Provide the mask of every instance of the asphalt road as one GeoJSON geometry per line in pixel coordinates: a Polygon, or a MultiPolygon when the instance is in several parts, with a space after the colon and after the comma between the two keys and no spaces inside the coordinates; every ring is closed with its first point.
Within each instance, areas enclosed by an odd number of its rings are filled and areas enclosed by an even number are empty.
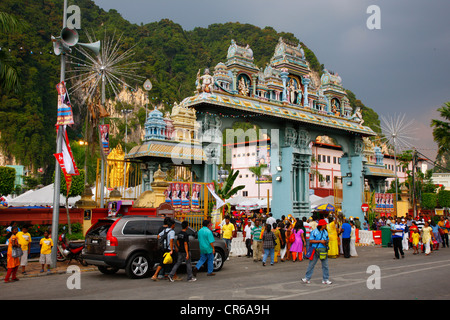
{"type": "MultiPolygon", "coordinates": [[[[190,283],[183,281],[171,282],[163,280],[156,282],[149,279],[134,280],[128,279],[122,270],[114,275],[104,275],[96,271],[55,275],[23,279],[14,283],[0,283],[0,300],[7,300],[64,299],[71,300],[177,300],[181,302],[200,300],[220,300],[225,301],[261,303],[271,301],[308,300],[446,300],[450,298],[449,288],[450,282],[450,248],[443,248],[426,257],[425,254],[413,255],[411,250],[407,251],[404,259],[394,260],[393,248],[367,247],[357,247],[359,257],[347,259],[343,257],[329,260],[331,285],[321,284],[322,275],[320,261],[317,265],[310,284],[304,284],[300,280],[304,275],[309,261],[295,262],[289,261],[263,267],[261,263],[256,263],[245,257],[232,257],[225,264],[224,268],[213,277],[207,277],[205,272],[200,272],[197,277],[198,281],[190,283]]],[[[181,277],[186,278],[184,268],[180,273],[181,277]]]]}

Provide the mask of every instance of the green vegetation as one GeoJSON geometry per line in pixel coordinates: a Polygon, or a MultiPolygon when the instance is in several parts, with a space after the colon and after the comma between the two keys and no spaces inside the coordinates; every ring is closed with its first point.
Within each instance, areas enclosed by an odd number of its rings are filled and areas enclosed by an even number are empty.
{"type": "MultiPolygon", "coordinates": [[[[81,8],[81,19],[80,42],[88,42],[85,31],[99,39],[103,39],[105,33],[110,37],[115,33],[117,37],[121,35],[122,52],[133,46],[135,53],[131,60],[144,62],[138,73],[152,82],[153,87],[149,94],[151,104],[163,104],[168,112],[175,101],[180,101],[194,92],[197,69],[209,68],[213,69],[218,62],[226,60],[227,50],[232,39],[241,44],[249,44],[254,52],[255,64],[262,69],[268,64],[280,37],[295,43],[299,42],[292,33],[278,32],[270,27],[261,28],[248,24],[235,23],[213,24],[205,28],[196,28],[188,32],[178,24],[168,19],[141,25],[133,24],[124,19],[116,10],[105,11],[101,9],[91,0],[77,0],[76,4],[81,8]]],[[[57,0],[40,1],[32,0],[1,0],[0,10],[27,22],[28,27],[13,33],[0,33],[0,43],[11,58],[22,88],[22,94],[8,92],[5,88],[0,88],[0,148],[7,157],[15,157],[19,163],[30,167],[36,173],[38,168],[43,168],[42,184],[51,183],[56,161],[52,155],[56,149],[56,126],[57,94],[55,86],[59,82],[60,70],[60,58],[52,53],[51,35],[58,36],[62,28],[63,1],[57,0]]],[[[80,104],[73,94],[72,100],[75,124],[67,130],[70,141],[78,141],[84,135],[87,106],[80,104]]],[[[373,110],[365,106],[351,93],[350,100],[353,107],[361,105],[365,122],[376,131],[377,115],[373,110]]],[[[98,150],[98,135],[92,127],[94,141],[89,146],[89,155],[87,159],[88,182],[92,182],[95,164],[94,150],[98,150]]],[[[319,61],[311,49],[302,44],[311,69],[321,74],[324,67],[319,61]]],[[[110,136],[110,147],[114,148],[119,143],[123,143],[123,125],[117,123],[121,133],[116,137],[110,136]]],[[[84,167],[84,150],[74,150],[78,168],[84,167]]],[[[130,121],[129,126],[136,126],[143,121],[144,111],[140,111],[135,122],[130,121]]],[[[134,88],[142,87],[143,83],[137,81],[129,84],[134,88]]],[[[118,120],[111,118],[106,118],[105,123],[118,120]]],[[[74,49],[73,55],[78,55],[74,49]]],[[[69,88],[74,84],[68,83],[69,88]]]]}
{"type": "Polygon", "coordinates": [[[7,195],[11,193],[14,189],[15,185],[14,186],[15,180],[15,175],[16,171],[14,168],[10,167],[0,167],[0,196],[3,195],[7,195]]]}
{"type": "Polygon", "coordinates": [[[437,158],[439,166],[436,171],[439,172],[443,171],[448,172],[449,171],[444,169],[450,169],[450,111],[450,102],[446,102],[442,107],[436,110],[440,113],[442,119],[432,119],[431,124],[433,128],[433,136],[435,141],[438,145],[438,151],[437,158]]]}

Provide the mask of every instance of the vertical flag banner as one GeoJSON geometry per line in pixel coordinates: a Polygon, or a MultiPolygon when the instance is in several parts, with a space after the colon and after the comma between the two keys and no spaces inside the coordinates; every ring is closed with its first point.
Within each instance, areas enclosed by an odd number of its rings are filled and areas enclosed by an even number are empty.
{"type": "Polygon", "coordinates": [[[182,212],[187,213],[190,211],[190,195],[189,184],[187,183],[183,183],[185,184],[181,184],[181,202],[182,212]]]}
{"type": "Polygon", "coordinates": [[[178,212],[181,210],[181,188],[180,183],[172,183],[172,203],[175,211],[178,212]]]}
{"type": "Polygon", "coordinates": [[[197,212],[200,210],[200,206],[201,190],[201,184],[192,184],[191,201],[191,207],[192,211],[197,212]]]}
{"type": "Polygon", "coordinates": [[[166,190],[165,191],[165,202],[172,204],[172,185],[173,184],[169,183],[166,190]]]}
{"type": "Polygon", "coordinates": [[[58,102],[57,121],[56,125],[70,125],[74,124],[72,109],[69,97],[64,81],[62,81],[56,85],[56,87],[58,94],[58,102]]]}
{"type": "Polygon", "coordinates": [[[54,155],[60,166],[64,174],[65,180],[66,180],[67,192],[66,197],[69,194],[72,181],[72,175],[79,175],[79,172],[74,160],[72,152],[70,146],[66,130],[64,125],[63,130],[64,138],[62,144],[62,153],[55,153],[54,155]]]}
{"type": "Polygon", "coordinates": [[[106,157],[108,156],[110,152],[109,145],[109,124],[102,124],[104,125],[99,125],[100,138],[101,140],[103,153],[105,156],[106,157]]]}

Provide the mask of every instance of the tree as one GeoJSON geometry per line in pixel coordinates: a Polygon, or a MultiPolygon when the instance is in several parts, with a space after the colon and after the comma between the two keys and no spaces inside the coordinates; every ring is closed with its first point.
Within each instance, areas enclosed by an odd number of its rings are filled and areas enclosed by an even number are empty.
{"type": "MultiPolygon", "coordinates": [[[[236,187],[233,188],[233,185],[239,173],[239,170],[236,171],[232,170],[231,171],[226,180],[221,184],[214,180],[211,182],[213,182],[215,191],[218,196],[224,201],[230,198],[245,187],[244,185],[240,185],[236,187]]],[[[229,211],[230,207],[228,203],[227,205],[228,209],[227,211],[229,211]]]]}
{"type": "MultiPolygon", "coordinates": [[[[19,75],[17,70],[14,64],[13,58],[7,50],[0,50],[0,88],[4,89],[7,92],[13,92],[18,93],[20,90],[19,75]]],[[[15,17],[5,12],[0,12],[0,33],[7,34],[11,34],[16,33],[22,30],[23,24],[15,17]]]]}
{"type": "Polygon", "coordinates": [[[232,170],[225,181],[224,181],[222,185],[220,185],[217,181],[213,180],[215,191],[216,193],[221,199],[226,200],[230,198],[234,195],[240,190],[244,189],[245,187],[244,185],[240,185],[236,187],[233,188],[233,185],[239,173],[239,170],[236,171],[232,170]]]}
{"type": "Polygon", "coordinates": [[[14,189],[15,177],[16,171],[14,168],[10,167],[0,167],[0,196],[2,195],[6,195],[11,194],[14,189]]]}
{"type": "Polygon", "coordinates": [[[422,194],[422,199],[421,204],[422,208],[431,210],[435,208],[437,204],[437,195],[434,193],[426,193],[422,194]]]}
{"type": "Polygon", "coordinates": [[[436,110],[440,112],[440,116],[445,120],[432,119],[431,124],[433,128],[433,135],[434,139],[438,145],[439,150],[438,151],[438,155],[441,155],[445,153],[450,151],[450,102],[447,102],[440,108],[436,110]]]}
{"type": "Polygon", "coordinates": [[[438,202],[440,206],[440,207],[445,208],[443,207],[449,208],[450,206],[450,190],[444,190],[440,189],[438,195],[438,202]]]}
{"type": "MultiPolygon", "coordinates": [[[[258,179],[262,177],[260,176],[263,176],[264,169],[267,167],[267,164],[260,164],[259,166],[251,167],[249,167],[249,171],[251,171],[258,179]]],[[[260,183],[258,180],[258,199],[260,199],[260,183]]]]}

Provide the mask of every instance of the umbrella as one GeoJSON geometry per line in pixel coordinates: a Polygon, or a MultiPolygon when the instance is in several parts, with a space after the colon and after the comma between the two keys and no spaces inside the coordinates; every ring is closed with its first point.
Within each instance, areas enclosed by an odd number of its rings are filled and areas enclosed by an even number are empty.
{"type": "Polygon", "coordinates": [[[321,205],[317,207],[316,206],[316,210],[323,211],[335,211],[335,207],[332,205],[328,203],[326,204],[321,205]]]}

